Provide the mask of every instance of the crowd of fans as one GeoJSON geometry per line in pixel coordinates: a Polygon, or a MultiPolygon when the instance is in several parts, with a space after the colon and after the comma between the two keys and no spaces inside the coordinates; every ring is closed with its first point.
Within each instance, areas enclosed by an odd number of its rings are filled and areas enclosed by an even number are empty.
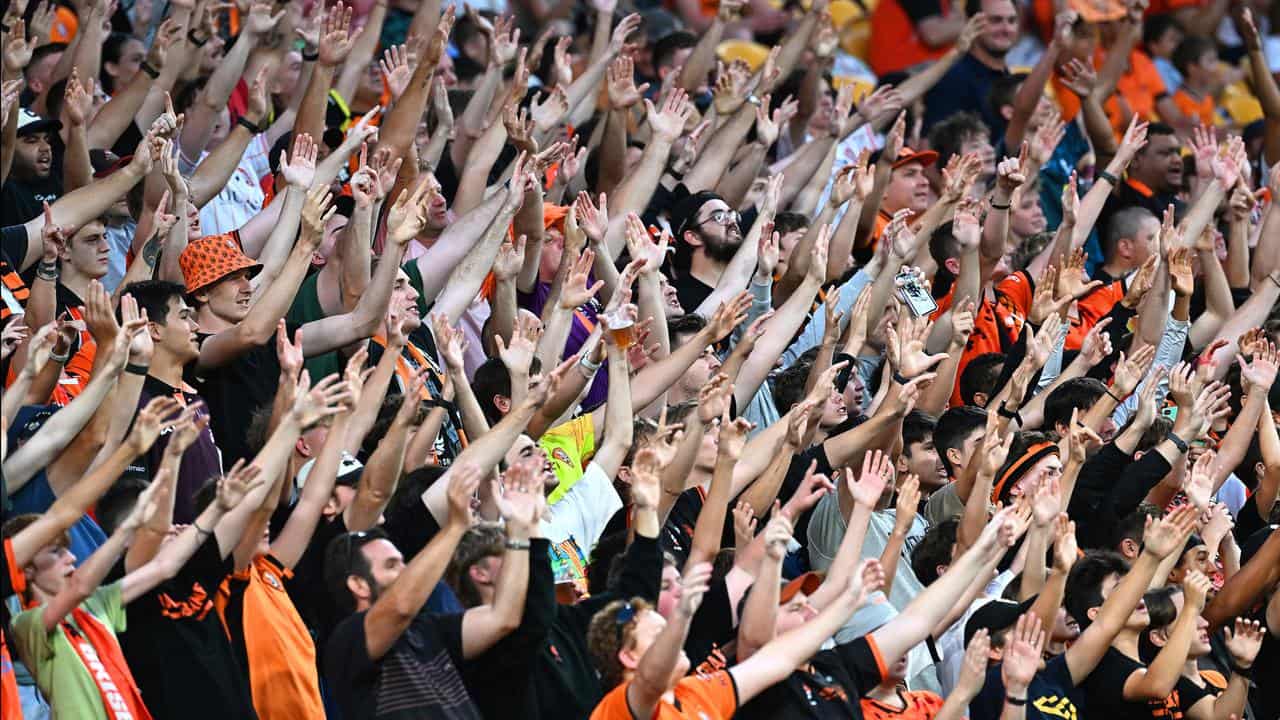
{"type": "Polygon", "coordinates": [[[1265,0],[672,0],[493,0],[467,8],[427,1],[9,0],[3,4],[0,171],[4,608],[0,617],[0,719],[395,719],[868,718],[1277,720],[1280,716],[1280,382],[1280,4],[1265,0]]]}

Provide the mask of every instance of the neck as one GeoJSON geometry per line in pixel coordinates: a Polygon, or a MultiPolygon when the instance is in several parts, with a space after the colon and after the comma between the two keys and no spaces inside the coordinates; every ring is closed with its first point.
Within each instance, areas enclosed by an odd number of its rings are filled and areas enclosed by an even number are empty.
{"type": "Polygon", "coordinates": [[[62,285],[73,292],[83,300],[87,298],[91,279],[77,271],[77,270],[67,262],[59,280],[62,285]]]}
{"type": "Polygon", "coordinates": [[[1198,98],[1196,99],[1209,95],[1213,93],[1213,88],[1212,83],[1200,80],[1193,80],[1187,77],[1184,81],[1184,89],[1190,94],[1198,98]]]}
{"type": "Polygon", "coordinates": [[[1102,270],[1112,277],[1117,278],[1123,277],[1135,267],[1130,263],[1118,258],[1107,262],[1102,266],[1102,270]]]}
{"type": "Polygon", "coordinates": [[[901,701],[898,691],[898,683],[895,681],[887,681],[878,685],[867,693],[873,699],[882,702],[891,702],[900,707],[905,707],[905,703],[901,701]]]}
{"type": "Polygon", "coordinates": [[[1138,649],[1138,633],[1132,629],[1124,628],[1112,643],[1112,647],[1132,659],[1137,659],[1140,655],[1138,649]]]}
{"type": "Polygon", "coordinates": [[[231,328],[234,324],[215,314],[207,302],[197,310],[196,317],[200,332],[212,334],[218,333],[231,328]]]}
{"type": "Polygon", "coordinates": [[[153,355],[148,373],[151,376],[173,387],[180,388],[182,384],[183,365],[167,351],[157,346],[153,355]]]}
{"type": "Polygon", "coordinates": [[[708,285],[712,287],[716,286],[727,264],[715,260],[708,256],[704,250],[693,255],[690,267],[690,275],[708,285]]]}
{"type": "Polygon", "coordinates": [[[1184,664],[1182,671],[1182,676],[1198,684],[1203,683],[1203,679],[1200,675],[1196,658],[1188,657],[1184,664]]]}

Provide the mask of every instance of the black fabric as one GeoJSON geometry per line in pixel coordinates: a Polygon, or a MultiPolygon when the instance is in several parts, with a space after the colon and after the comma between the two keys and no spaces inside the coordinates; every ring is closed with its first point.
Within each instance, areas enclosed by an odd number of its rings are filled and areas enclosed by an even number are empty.
{"type": "Polygon", "coordinates": [[[725,579],[721,576],[711,582],[701,604],[691,620],[689,631],[684,644],[684,648],[692,667],[711,672],[723,669],[723,647],[733,642],[736,636],[736,627],[733,621],[733,608],[725,579]],[[710,665],[704,668],[699,668],[709,661],[710,665]]]}
{"type": "Polygon", "coordinates": [[[63,185],[59,177],[52,174],[47,178],[28,182],[20,181],[11,177],[0,189],[0,223],[7,225],[21,225],[39,216],[43,211],[42,202],[53,204],[63,193],[63,185]]]}
{"type": "Polygon", "coordinates": [[[672,555],[676,560],[677,567],[683,567],[689,555],[697,519],[704,502],[704,494],[701,487],[694,487],[682,493],[675,501],[661,530],[660,541],[662,549],[672,555]]]}
{"type": "Polygon", "coordinates": [[[327,644],[324,656],[325,678],[344,720],[479,720],[481,716],[465,687],[458,669],[462,661],[462,614],[438,615],[424,611],[419,613],[383,657],[376,660],[369,657],[365,629],[366,610],[349,616],[336,627],[327,644]]]}
{"type": "Polygon", "coordinates": [[[714,288],[697,279],[687,272],[682,272],[671,279],[671,283],[676,289],[680,304],[686,313],[693,313],[712,293],[714,288]]]}
{"type": "Polygon", "coordinates": [[[337,610],[331,593],[325,583],[324,570],[327,547],[333,539],[347,532],[347,527],[341,514],[332,519],[321,518],[301,557],[293,570],[293,579],[284,585],[289,596],[304,623],[314,634],[317,647],[322,647],[337,620],[337,610]]]}
{"type": "Polygon", "coordinates": [[[22,270],[20,264],[25,260],[28,250],[28,232],[25,226],[20,224],[0,227],[0,251],[4,260],[13,270],[18,271],[22,270]]]}
{"type": "Polygon", "coordinates": [[[1264,617],[1262,618],[1264,629],[1268,630],[1264,635],[1262,646],[1252,666],[1252,675],[1255,680],[1255,684],[1250,693],[1250,702],[1256,718],[1280,718],[1280,682],[1257,682],[1264,678],[1274,679],[1280,677],[1280,627],[1267,627],[1264,617]]]}
{"type": "Polygon", "coordinates": [[[1108,197],[1101,212],[1096,226],[1100,232],[1107,232],[1112,215],[1125,208],[1135,206],[1142,207],[1148,210],[1158,219],[1162,219],[1165,211],[1170,204],[1174,205],[1176,218],[1182,218],[1187,206],[1173,194],[1166,194],[1155,192],[1149,195],[1139,191],[1127,181],[1122,181],[1108,197]]]}
{"type": "Polygon", "coordinates": [[[1123,696],[1124,685],[1132,674],[1147,667],[1143,663],[1126,656],[1114,648],[1109,648],[1098,665],[1082,684],[1090,717],[1142,720],[1146,718],[1167,718],[1172,716],[1155,714],[1151,705],[1144,701],[1126,701],[1123,696]]]}
{"type": "Polygon", "coordinates": [[[882,681],[885,669],[869,636],[864,636],[818,653],[810,660],[809,667],[794,672],[781,682],[770,687],[741,707],[736,717],[746,720],[793,720],[850,718],[859,720],[863,717],[858,699],[882,681]]]}
{"type": "MultiPolygon", "coordinates": [[[[1075,717],[1088,717],[1081,712],[1083,693],[1075,687],[1065,656],[1060,654],[1049,660],[1044,668],[1037,672],[1027,690],[1026,720],[1058,720],[1075,717]]],[[[969,720],[1000,720],[1006,694],[1001,673],[1002,667],[997,664],[989,668],[981,691],[971,702],[969,708],[969,720]]]]}
{"type": "Polygon", "coordinates": [[[1084,463],[1067,511],[1077,525],[1077,537],[1081,547],[1087,549],[1111,547],[1114,530],[1123,518],[1135,510],[1150,491],[1172,468],[1158,451],[1145,452],[1137,461],[1125,454],[1110,441],[1084,463]]]}
{"type": "Polygon", "coordinates": [[[169,718],[207,718],[211,720],[255,717],[247,670],[233,650],[213,603],[219,584],[233,569],[230,555],[224,559],[215,538],[203,543],[176,576],[126,606],[128,629],[120,638],[126,659],[153,716],[158,720],[169,718]]]}
{"type": "Polygon", "coordinates": [[[897,4],[901,7],[904,12],[913,22],[917,24],[929,17],[941,17],[943,14],[943,8],[941,3],[936,0],[897,0],[897,4]]]}
{"type": "MultiPolygon", "coordinates": [[[[251,460],[254,454],[248,446],[246,432],[255,411],[272,403],[279,382],[280,368],[273,335],[272,341],[253,348],[221,367],[202,369],[191,372],[188,380],[206,400],[211,416],[211,428],[222,452],[224,466],[229,467],[240,459],[251,460]]],[[[288,325],[286,330],[292,338],[297,331],[297,325],[288,325]]],[[[212,335],[200,333],[197,339],[201,345],[212,335]]],[[[319,382],[322,378],[313,378],[313,383],[319,382]]]]}
{"type": "MultiPolygon", "coordinates": [[[[208,479],[221,474],[220,438],[216,444],[210,428],[206,428],[186,451],[179,466],[173,518],[175,523],[190,523],[195,519],[194,498],[199,489],[208,479]]],[[[176,397],[185,407],[203,400],[200,395],[173,387],[149,374],[144,380],[138,403],[138,409],[145,407],[153,398],[161,396],[176,397]]],[[[148,479],[153,478],[162,461],[171,433],[163,432],[150,450],[129,466],[128,474],[148,479]]],[[[207,416],[211,408],[206,405],[204,409],[197,412],[197,416],[207,416]]]]}

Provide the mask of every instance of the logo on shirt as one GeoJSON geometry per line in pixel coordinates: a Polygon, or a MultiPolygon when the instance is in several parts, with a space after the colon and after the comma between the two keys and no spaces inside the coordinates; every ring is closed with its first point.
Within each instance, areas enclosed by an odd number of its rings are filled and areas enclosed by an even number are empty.
{"type": "Polygon", "coordinates": [[[1077,709],[1068,697],[1060,697],[1056,695],[1038,697],[1033,704],[1042,714],[1069,720],[1077,720],[1077,709]]]}
{"type": "Polygon", "coordinates": [[[263,579],[276,590],[282,589],[281,583],[273,573],[269,571],[264,571],[262,574],[263,579]]]}

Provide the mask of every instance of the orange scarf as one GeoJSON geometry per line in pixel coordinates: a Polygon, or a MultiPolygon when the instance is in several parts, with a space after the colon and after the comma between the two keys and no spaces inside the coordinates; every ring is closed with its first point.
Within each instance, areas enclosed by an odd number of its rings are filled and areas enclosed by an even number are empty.
{"type": "Polygon", "coordinates": [[[118,643],[113,635],[87,611],[77,607],[69,613],[75,621],[75,626],[64,620],[61,624],[64,633],[100,692],[103,706],[110,720],[151,720],[151,716],[144,704],[139,690],[123,657],[118,643]]]}

